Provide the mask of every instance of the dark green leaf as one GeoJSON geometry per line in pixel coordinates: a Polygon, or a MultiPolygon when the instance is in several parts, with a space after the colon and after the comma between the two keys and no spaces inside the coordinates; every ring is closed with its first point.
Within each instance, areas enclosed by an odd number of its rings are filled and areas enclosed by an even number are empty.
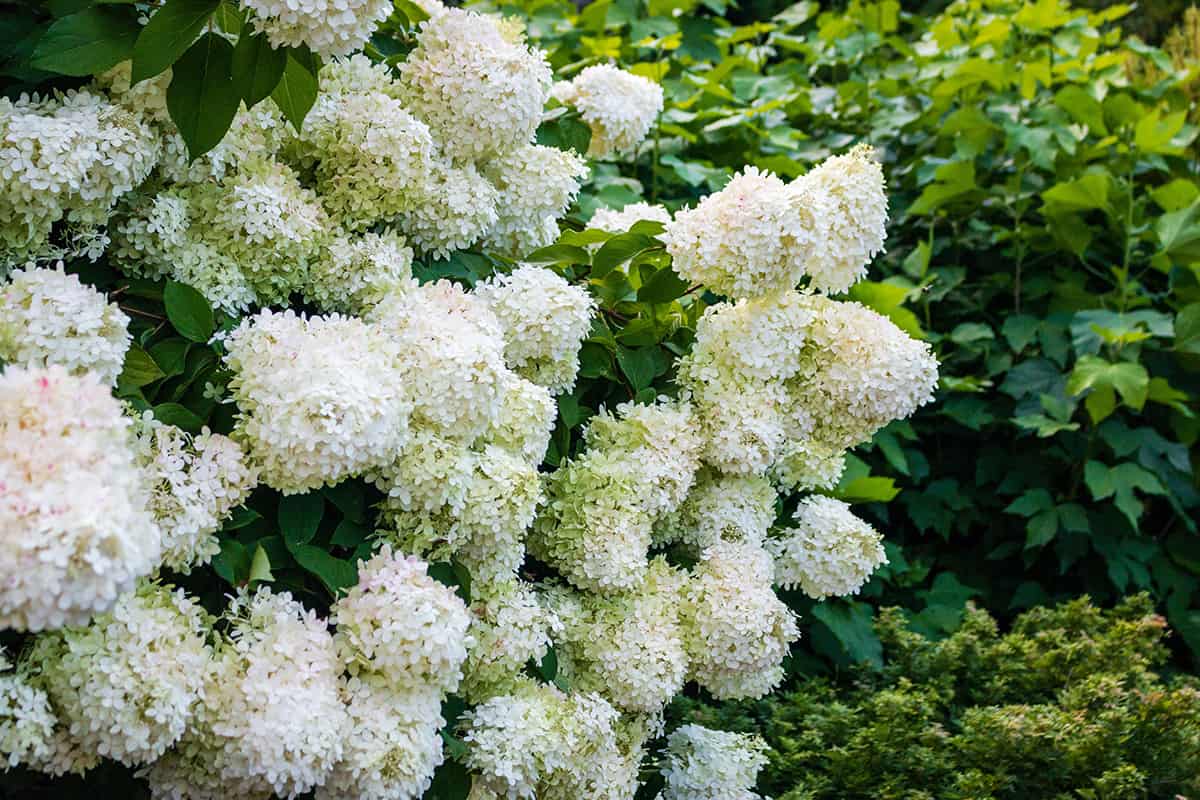
{"type": "Polygon", "coordinates": [[[690,284],[678,276],[674,270],[668,267],[656,271],[639,289],[637,295],[639,302],[655,304],[670,302],[685,294],[690,284]]]}
{"type": "Polygon", "coordinates": [[[40,39],[33,53],[32,65],[39,69],[71,76],[88,76],[102,72],[129,58],[141,28],[137,21],[137,12],[133,7],[98,5],[66,16],[54,22],[40,39]]]}
{"type": "Polygon", "coordinates": [[[159,74],[176,62],[196,38],[219,4],[221,0],[167,0],[151,17],[138,36],[133,51],[131,82],[136,83],[159,74]]]}
{"type": "Polygon", "coordinates": [[[232,62],[233,46],[218,34],[210,32],[202,35],[174,65],[172,79],[167,91],[167,105],[171,118],[187,145],[189,156],[194,159],[207,152],[219,143],[228,129],[242,101],[232,79],[232,62]]]}
{"type": "Polygon", "coordinates": [[[278,508],[278,523],[280,531],[289,547],[293,549],[298,546],[307,544],[314,538],[324,514],[324,497],[318,490],[304,494],[290,495],[281,497],[278,508]]]}
{"type": "Polygon", "coordinates": [[[827,627],[844,649],[852,663],[866,662],[876,666],[882,666],[882,645],[873,628],[873,615],[871,607],[867,603],[830,600],[814,605],[810,614],[827,627]]]}
{"type": "Polygon", "coordinates": [[[332,596],[336,597],[345,590],[357,583],[357,568],[354,563],[331,555],[321,548],[306,544],[289,547],[298,564],[318,578],[332,596]]]}
{"type": "Polygon", "coordinates": [[[204,424],[203,420],[193,412],[179,403],[168,402],[157,405],[153,409],[155,418],[165,423],[173,425],[193,434],[199,433],[204,424]]]}
{"type": "Polygon", "coordinates": [[[535,251],[525,256],[522,260],[528,263],[540,264],[549,263],[574,264],[588,264],[590,259],[587,251],[580,247],[563,244],[555,244],[535,251]]]}
{"type": "Polygon", "coordinates": [[[613,237],[603,244],[593,257],[592,262],[593,266],[591,275],[592,279],[601,279],[614,269],[648,248],[659,246],[658,242],[650,236],[634,233],[626,233],[613,237]]]}
{"type": "Polygon", "coordinates": [[[315,70],[311,61],[311,56],[306,56],[307,51],[288,50],[287,62],[281,78],[270,96],[296,131],[300,131],[305,117],[315,101],[318,91],[318,83],[315,70]]]}
{"type": "Polygon", "coordinates": [[[640,390],[650,385],[656,375],[656,360],[654,352],[657,347],[630,348],[619,344],[616,356],[622,371],[626,376],[636,391],[640,390]]]}
{"type": "Polygon", "coordinates": [[[240,586],[246,582],[252,566],[252,558],[246,547],[236,540],[231,538],[226,538],[221,541],[219,553],[212,559],[212,566],[219,576],[232,586],[240,586]]]}
{"type": "Polygon", "coordinates": [[[542,124],[538,129],[536,138],[538,144],[565,150],[574,150],[581,155],[586,155],[590,145],[591,137],[591,128],[576,116],[563,116],[542,124]]]}
{"type": "Polygon", "coordinates": [[[157,343],[150,348],[149,353],[166,377],[173,377],[182,374],[185,370],[186,359],[191,343],[183,339],[177,338],[170,338],[157,343]]]}
{"type": "Polygon", "coordinates": [[[264,33],[256,33],[247,25],[243,29],[234,49],[232,66],[234,82],[238,92],[247,107],[252,107],[271,95],[283,76],[288,59],[286,50],[273,48],[264,33]]]}
{"type": "Polygon", "coordinates": [[[150,355],[136,344],[132,344],[126,353],[122,372],[117,380],[120,385],[137,388],[147,385],[165,376],[164,372],[150,355]]]}
{"type": "Polygon", "coordinates": [[[189,286],[175,281],[169,281],[164,291],[164,302],[168,319],[180,334],[194,342],[207,342],[212,336],[215,329],[214,315],[211,306],[201,293],[189,286]]]}

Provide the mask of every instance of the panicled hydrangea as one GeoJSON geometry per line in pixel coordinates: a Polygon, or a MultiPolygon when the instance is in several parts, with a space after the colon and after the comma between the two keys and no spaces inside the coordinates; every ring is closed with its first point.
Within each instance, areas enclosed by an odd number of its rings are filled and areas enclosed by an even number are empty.
{"type": "Polygon", "coordinates": [[[782,660],[799,634],[793,613],[772,591],[772,564],[770,555],[757,544],[721,542],[705,550],[691,578],[681,610],[681,618],[692,677],[718,699],[758,698],[768,693],[783,680],[782,660]]]}
{"type": "Polygon", "coordinates": [[[589,174],[586,162],[572,151],[534,144],[523,144],[484,164],[482,173],[498,191],[498,220],[488,236],[488,244],[501,252],[514,257],[521,257],[537,249],[552,244],[558,235],[557,219],[565,213],[579,192],[580,182],[589,174]]]}
{"type": "Polygon", "coordinates": [[[809,490],[831,490],[839,483],[845,467],[846,449],[811,438],[807,434],[791,439],[782,444],[770,469],[771,480],[784,489],[809,490]]]}
{"type": "Polygon", "coordinates": [[[560,101],[575,108],[591,129],[592,134],[587,156],[599,158],[632,153],[646,137],[663,108],[663,90],[656,82],[608,64],[597,64],[585,68],[570,81],[556,83],[553,88],[553,96],[560,101]]]}
{"type": "Polygon", "coordinates": [[[506,152],[532,141],[551,87],[552,75],[543,53],[526,45],[522,38],[512,36],[492,17],[457,8],[449,8],[421,24],[417,46],[398,67],[405,104],[432,129],[447,155],[457,160],[478,160],[506,152]]]}
{"type": "Polygon", "coordinates": [[[558,410],[553,397],[548,389],[512,374],[502,381],[501,405],[497,416],[483,436],[486,440],[519,455],[531,465],[536,466],[543,461],[556,421],[558,410]]]}
{"type": "Polygon", "coordinates": [[[187,575],[194,566],[207,564],[220,550],[217,532],[230,512],[245,501],[257,482],[257,473],[238,444],[228,437],[205,430],[195,437],[179,428],[158,422],[148,410],[135,424],[134,450],[150,482],[150,496],[147,508],[152,512],[162,532],[162,565],[187,575]]]}
{"type": "Polygon", "coordinates": [[[419,286],[411,291],[389,295],[370,312],[368,318],[395,343],[403,376],[403,388],[413,404],[413,426],[448,437],[469,441],[488,429],[498,414],[507,371],[503,355],[504,342],[498,320],[483,302],[447,280],[419,286]]]}
{"type": "Polygon", "coordinates": [[[325,622],[285,592],[277,594],[262,586],[252,595],[244,591],[232,600],[226,615],[231,625],[229,636],[219,646],[202,703],[197,706],[194,721],[178,744],[144,771],[153,798],[200,798],[212,800],[233,796],[266,800],[274,793],[291,799],[323,783],[342,756],[344,744],[350,732],[348,715],[339,693],[342,664],[325,622]]]}
{"type": "Polygon", "coordinates": [[[575,691],[598,692],[621,710],[632,713],[655,714],[683,687],[687,672],[687,660],[677,614],[681,591],[687,578],[658,558],[651,565],[641,586],[629,593],[613,596],[577,593],[570,589],[559,587],[548,592],[549,604],[562,620],[564,631],[556,639],[559,668],[575,691]]]}
{"type": "Polygon", "coordinates": [[[766,743],[757,735],[711,730],[695,724],[681,725],[669,735],[660,771],[665,783],[658,800],[758,800],[759,796],[753,790],[759,772],[768,762],[766,743]]]}
{"type": "Polygon", "coordinates": [[[421,252],[440,258],[446,258],[452,251],[466,249],[483,239],[494,227],[498,220],[499,193],[471,162],[457,167],[448,163],[434,162],[418,190],[423,200],[400,213],[394,222],[421,252]]]}
{"type": "Polygon", "coordinates": [[[250,18],[257,32],[265,34],[273,48],[306,46],[316,54],[327,57],[345,55],[363,46],[371,36],[377,24],[387,18],[392,9],[392,4],[386,0],[239,0],[241,5],[253,13],[250,18]]]}
{"type": "Polygon", "coordinates": [[[803,365],[804,344],[816,315],[803,295],[793,290],[734,303],[720,303],[706,308],[696,327],[696,341],[687,361],[688,376],[692,382],[733,384],[743,386],[765,382],[786,380],[799,372],[803,365]]]}
{"type": "Polygon", "coordinates": [[[704,285],[713,291],[731,298],[749,298],[791,289],[801,280],[809,251],[818,244],[811,229],[794,203],[785,183],[770,173],[748,166],[719,191],[702,199],[696,207],[679,210],[661,237],[673,261],[673,268],[686,280],[704,285]]]}
{"type": "Polygon", "coordinates": [[[587,224],[587,229],[594,229],[616,234],[627,232],[635,224],[640,221],[658,222],[665,225],[671,223],[671,213],[661,205],[642,202],[628,204],[618,210],[603,208],[597,209],[587,224]]]}
{"type": "Polygon", "coordinates": [[[884,247],[888,206],[884,174],[871,146],[859,145],[844,155],[830,157],[788,186],[794,203],[805,209],[815,228],[815,235],[821,246],[812,248],[804,267],[810,278],[810,286],[826,293],[844,292],[866,275],[867,265],[884,247]]]}
{"type": "Polygon", "coordinates": [[[619,713],[598,695],[587,693],[565,694],[553,686],[527,683],[513,693],[488,699],[463,715],[468,727],[464,738],[468,746],[466,765],[478,774],[480,789],[511,800],[577,800],[585,797],[591,800],[631,800],[638,784],[637,769],[641,754],[626,752],[618,740],[619,713]]]}
{"type": "Polygon", "coordinates": [[[154,761],[182,736],[201,697],[212,655],[206,640],[210,624],[207,614],[181,590],[144,582],[136,591],[123,595],[109,612],[96,616],[88,626],[66,628],[38,636],[28,658],[68,734],[86,751],[132,766],[154,761]]]}
{"type": "Polygon", "coordinates": [[[25,663],[17,670],[0,649],[0,756],[5,770],[21,765],[37,768],[47,765],[54,751],[54,734],[57,721],[46,693],[30,675],[25,663]]]}
{"type": "Polygon", "coordinates": [[[349,718],[351,734],[346,740],[342,760],[337,763],[323,785],[316,787],[316,800],[419,800],[430,787],[435,769],[443,762],[441,702],[441,693],[432,687],[399,691],[380,676],[371,674],[347,678],[343,681],[342,694],[349,718]]]}
{"type": "Polygon", "coordinates": [[[774,558],[775,583],[785,588],[798,588],[813,599],[822,600],[830,596],[843,596],[857,593],[875,570],[888,561],[882,543],[882,537],[872,526],[853,514],[846,503],[829,497],[814,495],[802,499],[795,513],[796,525],[767,542],[767,548],[774,558]]]}
{"type": "Polygon", "coordinates": [[[306,301],[320,307],[322,311],[359,315],[366,313],[390,293],[406,291],[412,284],[413,251],[399,234],[390,229],[380,233],[369,232],[361,235],[347,233],[335,235],[311,266],[302,292],[306,301]]]}
{"type": "Polygon", "coordinates": [[[463,695],[474,702],[480,702],[490,697],[515,691],[524,679],[523,670],[529,660],[540,664],[551,643],[551,636],[560,629],[558,618],[541,604],[531,584],[513,578],[486,588],[482,596],[472,599],[470,630],[472,643],[464,669],[463,695]]]}
{"type": "Polygon", "coordinates": [[[0,376],[0,545],[5,555],[0,561],[0,627],[32,631],[84,624],[95,614],[111,607],[119,595],[132,588],[137,577],[148,574],[159,562],[162,535],[146,508],[147,494],[143,476],[127,443],[129,422],[110,393],[93,375],[71,376],[61,366],[29,370],[9,365],[0,376]]]}
{"type": "Polygon", "coordinates": [[[573,285],[551,270],[531,265],[523,265],[506,275],[499,275],[477,286],[474,292],[495,314],[503,329],[507,365],[519,374],[557,394],[569,390],[574,386],[578,365],[578,351],[589,330],[596,303],[584,288],[573,285]]]}
{"type": "Polygon", "coordinates": [[[56,269],[29,269],[15,272],[0,290],[0,360],[25,367],[40,367],[56,363],[75,375],[91,370],[102,383],[114,385],[121,370],[131,337],[127,330],[129,319],[115,304],[108,303],[103,294],[81,283],[78,276],[65,273],[60,262],[56,269]]]}
{"type": "Polygon", "coordinates": [[[877,431],[892,421],[909,416],[918,408],[932,400],[938,374],[938,363],[928,344],[910,337],[886,317],[856,302],[840,302],[813,295],[810,300],[817,319],[809,330],[809,365],[792,379],[790,388],[801,406],[814,420],[813,438],[835,448],[850,447],[866,441],[877,431]]]}
{"type": "Polygon", "coordinates": [[[266,310],[244,321],[225,339],[226,362],[235,374],[229,385],[240,412],[233,436],[245,445],[264,483],[287,494],[297,493],[332,484],[392,461],[407,435],[408,406],[402,394],[403,379],[397,369],[397,346],[384,332],[357,319],[335,315],[305,318],[289,310],[280,314],[266,310]]]}
{"type": "MultiPolygon", "coordinates": [[[[91,231],[106,222],[111,209],[121,195],[135,188],[147,177],[161,154],[157,135],[137,115],[90,90],[71,91],[51,96],[22,95],[15,100],[0,97],[0,277],[11,267],[30,260],[75,255],[81,248],[70,239],[78,239],[83,253],[94,260],[100,253],[89,242],[93,241],[91,231]],[[66,248],[51,246],[50,237],[56,223],[65,222],[68,228],[66,248]]],[[[105,240],[101,235],[98,249],[102,251],[105,240]]]]}
{"type": "Polygon", "coordinates": [[[687,378],[687,366],[685,361],[680,367],[680,373],[692,387],[694,405],[698,411],[705,442],[703,458],[706,463],[728,474],[746,475],[764,473],[777,458],[794,427],[789,416],[790,399],[782,385],[771,383],[745,386],[719,381],[706,384],[695,382],[687,378]]]}
{"type": "MultiPolygon", "coordinates": [[[[383,92],[354,88],[338,93],[322,93],[306,118],[297,146],[301,162],[311,166],[320,200],[330,215],[349,228],[362,229],[429,200],[421,195],[434,164],[435,146],[428,127],[408,111],[399,100],[383,92]]],[[[366,57],[356,56],[351,62],[366,57]]]]}
{"type": "Polygon", "coordinates": [[[456,688],[462,676],[462,665],[467,656],[469,618],[465,605],[452,589],[427,575],[427,564],[413,556],[404,556],[385,545],[373,558],[360,564],[357,584],[334,605],[331,618],[337,627],[335,641],[342,658],[354,672],[365,671],[378,674],[397,690],[410,691],[433,687],[449,692],[456,688]]]}
{"type": "Polygon", "coordinates": [[[655,527],[655,544],[682,543],[698,553],[721,541],[762,544],[775,518],[776,492],[769,480],[758,475],[722,475],[709,470],[702,470],[687,497],[677,511],[657,520],[655,527]]]}

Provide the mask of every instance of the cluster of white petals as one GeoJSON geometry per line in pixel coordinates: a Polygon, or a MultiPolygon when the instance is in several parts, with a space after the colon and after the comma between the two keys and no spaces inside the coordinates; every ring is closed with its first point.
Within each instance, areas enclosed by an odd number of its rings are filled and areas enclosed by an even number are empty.
{"type": "Polygon", "coordinates": [[[66,628],[38,636],[28,658],[39,685],[45,689],[56,715],[80,748],[133,767],[156,759],[183,735],[202,692],[212,657],[206,639],[210,624],[206,613],[180,590],[145,582],[135,591],[122,596],[111,611],[97,616],[87,626],[66,628]]]}
{"type": "Polygon", "coordinates": [[[226,362],[235,374],[229,385],[240,412],[233,437],[242,442],[259,471],[262,482],[285,493],[297,493],[337,482],[377,467],[393,458],[407,434],[408,407],[401,389],[396,343],[377,327],[357,319],[335,315],[306,318],[290,310],[280,313],[267,310],[245,320],[225,340],[226,362]]]}
{"type": "Polygon", "coordinates": [[[499,222],[499,192],[480,172],[474,164],[468,162],[460,166],[439,162],[434,164],[425,176],[422,191],[423,201],[414,205],[398,215],[395,222],[421,252],[438,257],[447,257],[451,252],[468,248],[485,237],[499,222]]]}
{"type": "Polygon", "coordinates": [[[562,103],[574,107],[591,130],[591,139],[587,155],[598,158],[631,153],[645,139],[663,108],[664,99],[662,87],[653,81],[609,64],[598,64],[584,68],[571,80],[554,84],[553,96],[562,103]]]}
{"type": "Polygon", "coordinates": [[[753,790],[759,770],[768,763],[766,743],[758,736],[713,730],[694,724],[685,724],[673,731],[667,739],[667,747],[660,770],[665,783],[658,800],[758,800],[759,796],[753,790]]]}
{"type": "Polygon", "coordinates": [[[553,76],[542,52],[526,45],[522,37],[515,37],[492,17],[457,8],[449,8],[421,24],[417,46],[399,66],[403,100],[416,116],[425,122],[439,139],[447,156],[461,160],[477,160],[494,156],[532,141],[550,91],[553,76]]]}
{"type": "Polygon", "coordinates": [[[553,686],[529,683],[510,694],[495,696],[462,715],[468,727],[464,737],[469,747],[465,763],[476,772],[483,795],[524,800],[567,800],[586,797],[598,800],[631,800],[637,785],[637,770],[642,754],[624,746],[618,735],[619,713],[597,694],[577,692],[568,695],[553,686]]]}
{"type": "Polygon", "coordinates": [[[469,699],[481,701],[489,697],[514,691],[523,680],[522,670],[529,661],[540,663],[551,645],[551,637],[561,626],[557,616],[540,603],[532,584],[515,578],[486,587],[484,596],[474,598],[470,608],[471,622],[469,631],[472,641],[464,670],[463,695],[469,699]]]}
{"type": "Polygon", "coordinates": [[[857,593],[874,570],[888,561],[882,543],[882,537],[871,525],[854,515],[846,503],[829,497],[812,495],[801,500],[795,514],[796,525],[767,542],[767,548],[774,558],[776,584],[788,588],[798,588],[813,599],[822,600],[829,596],[843,596],[857,593]]]}
{"type": "Polygon", "coordinates": [[[426,563],[414,557],[395,553],[385,545],[373,558],[361,564],[356,585],[333,606],[331,620],[338,626],[335,639],[343,660],[353,671],[366,670],[382,675],[397,688],[410,691],[432,688],[449,692],[456,688],[462,676],[462,665],[467,656],[469,616],[462,600],[449,588],[428,576],[426,563]]]}
{"type": "Polygon", "coordinates": [[[388,230],[381,233],[370,232],[363,234],[344,233],[335,236],[312,265],[302,291],[306,300],[327,312],[360,315],[366,313],[391,293],[405,291],[412,285],[413,250],[396,231],[388,230]]]}
{"type": "Polygon", "coordinates": [[[556,394],[569,391],[574,385],[578,368],[578,351],[590,328],[595,302],[585,289],[571,284],[552,270],[532,265],[522,265],[510,273],[492,278],[476,287],[475,293],[495,315],[503,328],[506,362],[509,367],[532,382],[546,387],[556,394]]]}
{"type": "Polygon", "coordinates": [[[244,502],[257,483],[257,472],[238,443],[228,437],[205,430],[193,437],[181,429],[155,420],[149,411],[135,423],[134,450],[150,482],[149,508],[162,531],[162,565],[185,575],[195,566],[207,563],[220,549],[216,533],[229,513],[244,502]]]}
{"type": "Polygon", "coordinates": [[[654,533],[656,544],[681,543],[698,553],[719,542],[747,542],[762,545],[776,516],[776,491],[769,480],[759,475],[723,475],[706,468],[698,474],[695,484],[679,508],[656,521],[654,533]]]}
{"type": "Polygon", "coordinates": [[[694,571],[680,612],[692,677],[718,699],[763,697],[783,680],[782,660],[799,634],[794,614],[772,591],[773,567],[770,555],[757,544],[723,542],[706,549],[694,571]]]}
{"type": "Polygon", "coordinates": [[[46,693],[30,675],[27,668],[17,669],[0,649],[0,756],[6,769],[22,765],[43,769],[49,766],[54,750],[54,732],[57,721],[46,693]]]}
{"type": "Polygon", "coordinates": [[[665,225],[671,222],[672,216],[664,206],[638,201],[624,206],[618,210],[607,208],[597,209],[587,224],[587,228],[617,234],[626,232],[636,223],[642,221],[657,222],[665,225]]]}
{"type": "Polygon", "coordinates": [[[86,623],[94,614],[110,609],[119,595],[131,589],[138,577],[149,573],[158,563],[162,535],[148,510],[145,480],[127,443],[129,420],[121,414],[121,405],[93,375],[71,376],[60,366],[29,370],[9,365],[0,376],[0,544],[6,556],[0,560],[0,627],[34,631],[86,623]]]}
{"type": "Polygon", "coordinates": [[[587,162],[574,152],[547,146],[524,144],[488,162],[483,167],[484,175],[498,191],[497,208],[498,218],[485,243],[488,248],[518,258],[553,243],[558,235],[557,219],[565,214],[579,191],[580,183],[588,174],[587,162]]]}
{"type": "Polygon", "coordinates": [[[131,339],[127,329],[129,319],[116,305],[108,302],[103,294],[81,283],[78,276],[65,273],[60,262],[56,269],[27,269],[12,273],[8,283],[0,288],[0,361],[29,368],[57,364],[75,375],[91,370],[102,383],[115,384],[131,339]]]}
{"type": "Polygon", "coordinates": [[[156,133],[135,114],[92,91],[82,90],[48,96],[22,95],[15,100],[0,96],[0,277],[16,264],[77,254],[97,257],[106,243],[102,233],[97,241],[95,229],[105,223],[112,208],[121,195],[135,188],[145,179],[159,158],[160,145],[156,133]],[[58,222],[67,224],[69,247],[56,251],[49,241],[53,228],[58,222]]]}
{"type": "Polygon", "coordinates": [[[240,4],[251,12],[251,19],[257,32],[265,33],[273,48],[306,46],[313,52],[323,56],[343,55],[362,47],[367,41],[378,23],[387,18],[393,6],[388,0],[239,0],[240,4]]]}

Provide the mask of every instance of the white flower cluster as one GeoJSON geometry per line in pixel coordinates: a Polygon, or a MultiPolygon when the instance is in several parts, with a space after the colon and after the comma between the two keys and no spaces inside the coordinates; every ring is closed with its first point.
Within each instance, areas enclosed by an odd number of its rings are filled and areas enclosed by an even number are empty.
{"type": "Polygon", "coordinates": [[[641,749],[628,747],[619,733],[620,715],[607,701],[595,694],[578,692],[567,695],[553,686],[528,683],[513,693],[490,698],[462,716],[468,727],[464,738],[469,746],[465,763],[478,773],[481,795],[518,800],[568,800],[585,797],[597,800],[633,800],[641,749]]]}
{"type": "Polygon", "coordinates": [[[645,139],[663,109],[664,98],[662,88],[655,82],[608,64],[598,64],[584,68],[571,80],[554,84],[553,95],[557,100],[576,109],[592,133],[588,155],[597,158],[629,154],[645,139]]]}
{"type": "Polygon", "coordinates": [[[108,302],[103,294],[81,283],[78,276],[65,273],[60,262],[56,269],[27,269],[12,273],[8,283],[0,288],[0,361],[29,368],[57,364],[77,375],[91,370],[102,383],[115,384],[131,339],[127,330],[128,318],[116,305],[108,302]]]}
{"type": "Polygon", "coordinates": [[[795,513],[796,527],[784,531],[766,544],[775,559],[775,583],[786,588],[799,588],[810,597],[821,600],[829,596],[843,596],[857,593],[875,569],[887,562],[880,534],[870,525],[853,514],[847,504],[832,498],[814,495],[803,499],[795,513]]]}
{"type": "Polygon", "coordinates": [[[323,56],[344,55],[358,49],[366,43],[378,23],[387,18],[393,5],[387,0],[239,0],[242,6],[252,12],[250,18],[258,32],[265,33],[273,48],[306,46],[313,52],[323,56]]]}
{"type": "Polygon", "coordinates": [[[31,679],[27,669],[17,669],[0,649],[0,753],[7,769],[23,764],[48,771],[52,759],[54,730],[57,722],[45,691],[36,685],[36,680],[31,679]]]}
{"type": "Polygon", "coordinates": [[[636,223],[640,221],[658,222],[665,225],[671,222],[672,217],[669,211],[662,206],[643,202],[635,202],[624,206],[618,210],[607,208],[598,208],[587,224],[587,229],[617,234],[626,232],[636,223]]]}
{"type": "Polygon", "coordinates": [[[0,278],[14,265],[82,253],[94,258],[107,242],[95,230],[104,223],[119,197],[139,185],[148,175],[159,157],[160,145],[155,132],[136,115],[92,91],[83,90],[50,96],[22,95],[17,99],[0,98],[0,278]],[[66,224],[68,248],[55,251],[49,239],[57,223],[66,224]]]}
{"type": "Polygon", "coordinates": [[[695,724],[685,724],[673,731],[668,738],[665,756],[660,770],[665,784],[658,800],[758,800],[759,796],[753,790],[759,770],[767,764],[766,743],[758,736],[711,730],[695,724]]]}
{"type": "Polygon", "coordinates": [[[496,695],[512,693],[523,680],[522,670],[529,661],[541,662],[550,647],[552,635],[560,631],[561,624],[557,616],[542,605],[531,584],[517,579],[511,579],[485,588],[485,594],[472,602],[470,633],[472,644],[464,669],[462,692],[468,699],[481,701],[496,695]]]}
{"type": "Polygon", "coordinates": [[[36,684],[45,689],[54,712],[77,745],[87,751],[134,767],[157,759],[184,734],[205,683],[212,654],[206,640],[210,625],[206,613],[181,591],[145,582],[135,591],[122,596],[111,611],[97,616],[86,626],[63,629],[38,636],[27,660],[36,674],[36,684]]]}
{"type": "Polygon", "coordinates": [[[137,577],[148,574],[159,563],[161,534],[146,506],[148,497],[143,476],[127,443],[129,424],[119,404],[91,372],[74,377],[59,365],[37,370],[8,366],[0,376],[0,550],[0,627],[34,631],[86,623],[93,614],[109,609],[120,594],[132,589],[137,577]]]}
{"type": "Polygon", "coordinates": [[[710,469],[703,469],[697,476],[695,485],[685,500],[675,512],[662,516],[655,524],[654,536],[656,545],[679,543],[687,546],[697,554],[719,542],[745,542],[762,545],[775,519],[777,494],[770,481],[759,475],[722,475],[710,469]]]}
{"type": "Polygon", "coordinates": [[[257,473],[238,444],[228,437],[205,430],[193,437],[181,429],[155,420],[149,411],[135,422],[134,449],[150,483],[149,507],[162,532],[162,565],[186,575],[194,567],[207,563],[220,550],[216,532],[230,512],[245,501],[257,482],[257,473]]]}
{"type": "Polygon", "coordinates": [[[730,181],[722,190],[703,199],[695,208],[680,210],[668,225],[663,238],[678,274],[731,298],[744,298],[790,290],[807,274],[812,288],[827,292],[843,292],[866,273],[866,264],[884,247],[887,204],[883,174],[870,147],[860,146],[843,156],[835,156],[788,185],[774,175],[749,167],[730,181]]]}

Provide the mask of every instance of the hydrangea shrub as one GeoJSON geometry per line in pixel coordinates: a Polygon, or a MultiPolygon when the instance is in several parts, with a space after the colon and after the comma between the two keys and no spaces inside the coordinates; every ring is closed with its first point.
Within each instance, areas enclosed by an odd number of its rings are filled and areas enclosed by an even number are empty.
{"type": "Polygon", "coordinates": [[[573,204],[593,167],[643,151],[664,104],[656,82],[602,63],[556,81],[547,58],[511,20],[425,1],[385,19],[386,4],[250,2],[189,31],[178,54],[154,37],[181,22],[171,1],[140,22],[132,56],[81,66],[82,88],[47,88],[0,106],[0,201],[13,206],[0,224],[0,620],[15,646],[0,672],[0,744],[8,766],[90,779],[106,760],[129,768],[155,798],[418,798],[634,798],[648,773],[661,776],[664,800],[751,797],[764,746],[757,738],[688,726],[667,732],[662,709],[690,683],[720,698],[762,698],[780,684],[802,623],[775,590],[796,587],[816,599],[855,593],[885,559],[880,534],[833,496],[849,450],[932,399],[938,368],[931,350],[867,307],[831,296],[858,281],[883,243],[888,199],[870,149],[858,147],[789,182],[751,167],[690,209],[637,204],[583,218],[573,204]],[[254,55],[254,80],[229,67],[239,93],[217,138],[183,111],[197,51],[218,67],[228,46],[238,70],[254,55]]]}

